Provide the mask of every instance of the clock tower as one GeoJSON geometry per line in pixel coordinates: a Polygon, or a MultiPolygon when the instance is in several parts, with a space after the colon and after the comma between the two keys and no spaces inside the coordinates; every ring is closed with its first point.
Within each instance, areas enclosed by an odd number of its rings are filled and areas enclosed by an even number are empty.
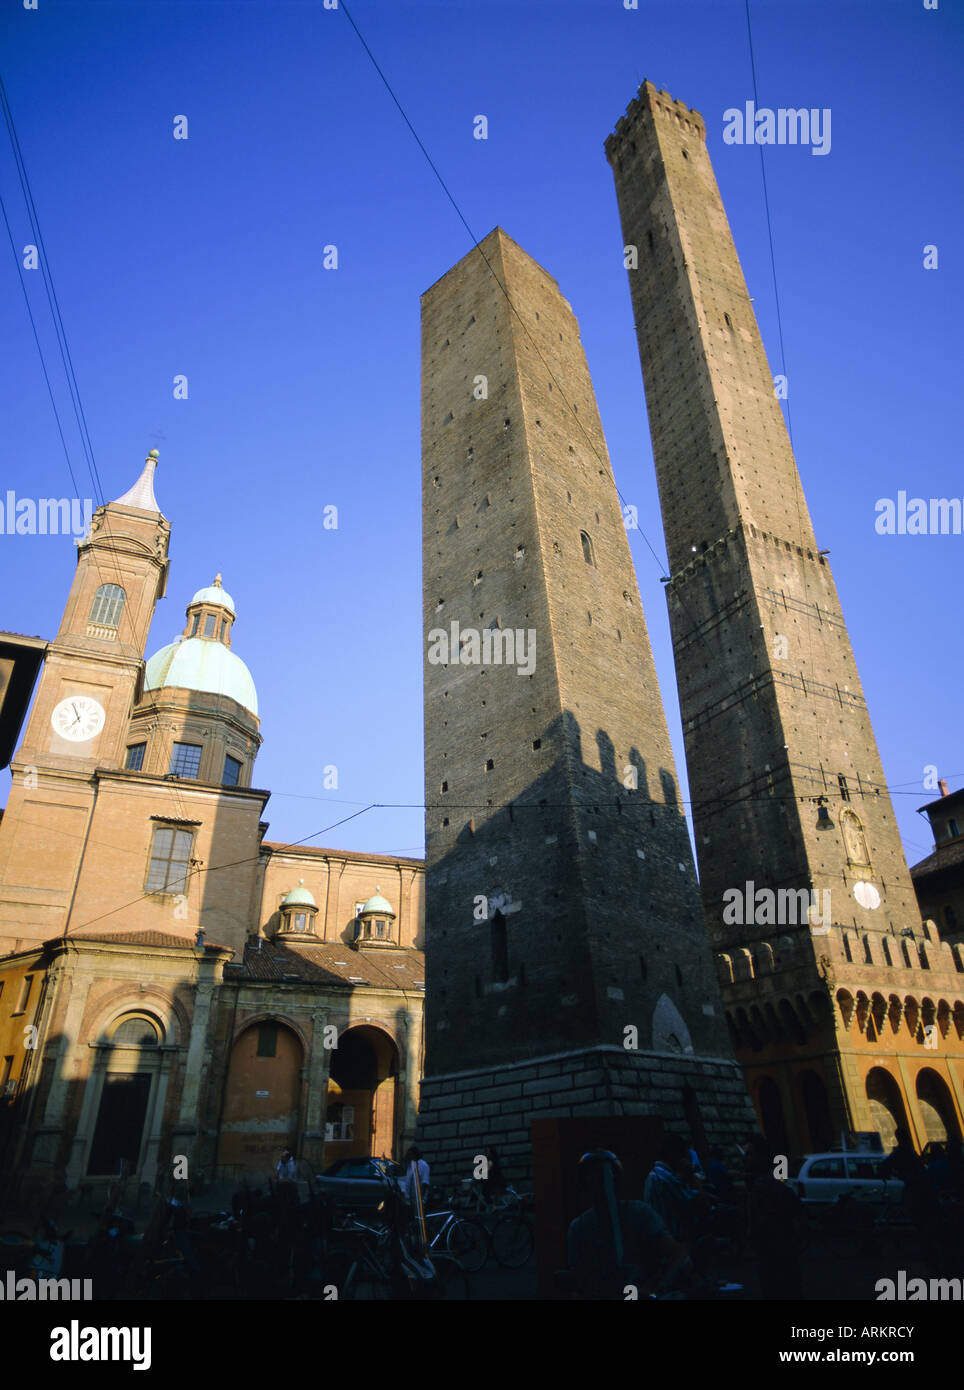
{"type": "Polygon", "coordinates": [[[152,450],[136,483],[122,497],[96,510],[88,534],[78,544],[77,567],[58,634],[48,647],[36,697],[22,745],[11,765],[12,785],[0,829],[0,882],[5,884],[0,902],[0,938],[56,934],[66,921],[96,790],[95,769],[122,768],[129,720],[142,678],[144,649],[157,600],[165,593],[170,525],[161,513],[152,488],[158,451],[152,450]],[[30,889],[16,890],[16,883],[30,883],[30,889]]]}

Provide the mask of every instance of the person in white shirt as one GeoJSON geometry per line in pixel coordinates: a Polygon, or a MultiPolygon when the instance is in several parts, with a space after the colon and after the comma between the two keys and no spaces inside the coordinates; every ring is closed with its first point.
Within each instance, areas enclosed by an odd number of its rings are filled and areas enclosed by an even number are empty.
{"type": "Polygon", "coordinates": [[[428,1187],[430,1172],[429,1165],[417,1147],[411,1146],[405,1155],[406,1165],[406,1170],[400,1181],[400,1185],[403,1195],[410,1204],[414,1204],[414,1175],[417,1170],[420,1187],[424,1197],[428,1187]]]}

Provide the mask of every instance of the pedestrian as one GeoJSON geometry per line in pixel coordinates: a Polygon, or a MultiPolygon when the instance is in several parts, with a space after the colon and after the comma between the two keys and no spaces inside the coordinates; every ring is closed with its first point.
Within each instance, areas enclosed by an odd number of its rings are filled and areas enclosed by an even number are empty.
{"type": "Polygon", "coordinates": [[[706,1175],[703,1169],[702,1162],[696,1149],[692,1146],[689,1150],[689,1161],[692,1172],[692,1176],[701,1183],[706,1181],[706,1175]]]}
{"type": "Polygon", "coordinates": [[[494,1147],[490,1146],[484,1150],[483,1157],[485,1161],[485,1176],[479,1179],[482,1196],[490,1209],[503,1194],[507,1185],[502,1172],[500,1160],[494,1147]]]}
{"type": "Polygon", "coordinates": [[[675,1239],[685,1243],[692,1236],[697,1219],[707,1208],[706,1200],[702,1198],[693,1183],[692,1168],[687,1141],[679,1135],[669,1134],[663,1140],[658,1151],[657,1159],[646,1179],[643,1196],[645,1202],[657,1213],[669,1234],[675,1239]]]}
{"type": "Polygon", "coordinates": [[[718,1146],[710,1149],[710,1160],[708,1170],[708,1182],[718,1196],[723,1196],[729,1193],[732,1185],[729,1173],[727,1169],[723,1152],[718,1146]]]}
{"type": "Polygon", "coordinates": [[[745,1170],[747,1182],[747,1232],[757,1252],[761,1294],[763,1300],[782,1300],[799,1299],[802,1295],[800,1249],[803,1230],[803,1210],[799,1199],[792,1189],[774,1176],[775,1154],[765,1139],[759,1135],[746,1145],[745,1170]]]}
{"type": "Polygon", "coordinates": [[[580,1186],[589,1208],[571,1222],[567,1236],[568,1266],[583,1297],[595,1300],[624,1300],[627,1288],[634,1288],[637,1298],[645,1298],[674,1279],[689,1288],[697,1289],[700,1283],[685,1249],[668,1232],[660,1217],[647,1202],[622,1199],[622,1166],[617,1156],[606,1149],[584,1153],[578,1167],[580,1186]]]}
{"type": "Polygon", "coordinates": [[[903,1183],[902,1202],[913,1224],[920,1229],[935,1206],[935,1194],[923,1162],[915,1150],[908,1129],[899,1126],[895,1132],[895,1147],[880,1167],[881,1177],[899,1179],[903,1183]]]}
{"type": "Polygon", "coordinates": [[[297,1163],[290,1149],[285,1147],[276,1166],[276,1171],[278,1182],[278,1194],[280,1202],[283,1207],[297,1206],[297,1163]]]}
{"type": "Polygon", "coordinates": [[[414,1205],[415,1197],[415,1187],[416,1173],[423,1200],[429,1184],[430,1172],[429,1165],[417,1147],[413,1145],[407,1151],[405,1155],[406,1170],[400,1181],[400,1186],[403,1194],[410,1205],[414,1205]]]}

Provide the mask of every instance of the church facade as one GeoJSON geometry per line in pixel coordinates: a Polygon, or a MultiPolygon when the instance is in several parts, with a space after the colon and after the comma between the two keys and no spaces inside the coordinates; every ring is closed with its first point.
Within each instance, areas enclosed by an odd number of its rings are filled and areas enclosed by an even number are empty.
{"type": "Polygon", "coordinates": [[[21,745],[11,763],[12,784],[0,827],[0,1163],[5,1183],[20,1197],[128,1177],[153,1185],[167,1174],[270,1173],[282,1148],[291,1146],[307,1174],[343,1156],[397,1153],[414,1135],[424,996],[422,864],[417,860],[272,843],[263,816],[270,793],[257,787],[253,773],[262,733],[253,676],[233,649],[235,604],[218,577],[189,601],[182,637],[143,660],[150,622],[167,585],[169,528],[154,496],[155,451],[136,483],[123,497],[98,510],[78,550],[77,568],[57,637],[45,645],[39,684],[21,745]]]}

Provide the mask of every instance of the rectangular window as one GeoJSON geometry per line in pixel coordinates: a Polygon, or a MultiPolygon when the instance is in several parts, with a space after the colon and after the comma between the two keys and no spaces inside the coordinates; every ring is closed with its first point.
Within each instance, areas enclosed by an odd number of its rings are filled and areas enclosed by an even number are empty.
{"type": "Polygon", "coordinates": [[[139,743],[139,744],[128,746],[127,751],[125,766],[128,770],[141,770],[143,767],[146,749],[146,743],[139,743]]]}
{"type": "Polygon", "coordinates": [[[196,613],[193,618],[193,622],[190,635],[193,637],[197,634],[200,621],[200,614],[196,613]]]}
{"type": "Polygon", "coordinates": [[[187,877],[193,840],[192,832],[169,827],[155,829],[145,891],[178,894],[186,892],[187,877]]]}
{"type": "Polygon", "coordinates": [[[242,766],[241,761],[230,755],[226,755],[222,779],[223,784],[229,786],[235,786],[239,785],[242,766]]]}
{"type": "Polygon", "coordinates": [[[816,1179],[841,1178],[845,1176],[844,1158],[826,1158],[812,1164],[807,1177],[816,1179]]]}
{"type": "Polygon", "coordinates": [[[493,981],[505,983],[509,978],[507,926],[503,914],[497,910],[490,924],[492,963],[493,981]]]}
{"type": "Polygon", "coordinates": [[[329,1107],[325,1129],[325,1142],[346,1142],[354,1140],[354,1107],[335,1104],[329,1107]]]}
{"type": "Polygon", "coordinates": [[[274,1058],[277,1054],[277,1046],[278,1026],[274,1024],[261,1024],[258,1029],[257,1057],[274,1058]]]}
{"type": "Polygon", "coordinates": [[[205,618],[204,637],[212,637],[215,635],[216,621],[215,615],[211,614],[207,614],[205,618]]]}
{"type": "Polygon", "coordinates": [[[25,975],[22,982],[20,995],[13,1015],[23,1014],[27,1009],[31,993],[34,978],[33,975],[25,975]]]}
{"type": "Polygon", "coordinates": [[[173,746],[169,769],[169,774],[175,775],[186,778],[197,778],[199,769],[202,750],[200,746],[183,743],[175,742],[173,746]]]}

